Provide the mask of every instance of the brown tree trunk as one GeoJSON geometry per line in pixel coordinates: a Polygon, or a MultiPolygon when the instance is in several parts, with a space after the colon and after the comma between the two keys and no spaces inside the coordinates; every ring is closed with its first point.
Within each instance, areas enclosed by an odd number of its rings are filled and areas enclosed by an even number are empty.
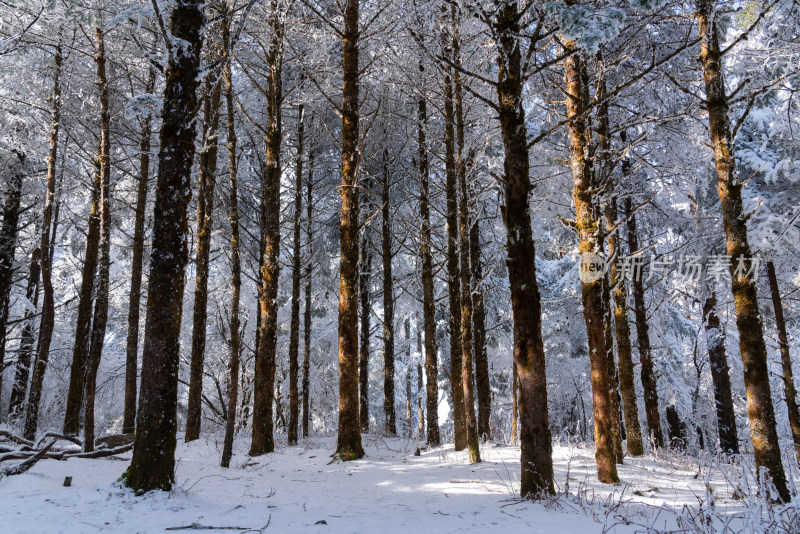
{"type": "Polygon", "coordinates": [[[406,348],[405,363],[406,370],[405,397],[406,419],[406,430],[405,435],[410,439],[413,435],[413,430],[414,426],[413,421],[413,417],[411,385],[411,351],[410,328],[410,320],[408,316],[405,317],[404,328],[406,348]]]}
{"type": "Polygon", "coordinates": [[[263,255],[260,275],[261,279],[259,290],[259,343],[257,347],[254,384],[253,427],[250,455],[255,456],[274,451],[273,422],[273,406],[275,395],[274,385],[276,361],[279,263],[280,247],[280,185],[281,171],[279,159],[282,133],[281,118],[282,88],[282,49],[283,31],[277,0],[272,0],[270,19],[272,38],[267,60],[268,76],[268,96],[267,109],[268,119],[266,145],[267,150],[264,186],[263,255]]]}
{"type": "MultiPolygon", "coordinates": [[[[221,463],[221,467],[229,467],[231,458],[236,421],[236,413],[238,401],[238,387],[241,345],[240,334],[240,319],[241,261],[239,226],[238,191],[237,139],[235,125],[234,101],[231,59],[227,60],[223,68],[223,87],[226,105],[227,125],[227,143],[229,170],[229,221],[231,233],[231,300],[230,335],[230,354],[228,364],[228,406],[225,433],[221,463]]],[[[223,49],[230,52],[231,45],[230,26],[230,13],[227,9],[223,14],[222,31],[223,49]]]]}
{"type": "Polygon", "coordinates": [[[769,381],[766,346],[758,303],[755,277],[741,276],[736,272],[736,265],[742,263],[755,269],[747,236],[747,218],[744,212],[741,191],[742,185],[737,178],[726,92],[717,24],[713,12],[714,3],[710,0],[698,0],[696,16],[701,43],[700,61],[703,69],[710,134],[713,147],[719,195],[728,254],[733,260],[730,266],[741,358],[743,363],[750,429],[756,466],[768,469],[781,499],[787,503],[791,499],[783,468],[769,381]]]}
{"type": "MultiPolygon", "coordinates": [[[[6,349],[7,324],[9,313],[10,292],[13,281],[14,263],[19,226],[20,209],[25,157],[24,153],[15,151],[10,157],[12,161],[6,162],[6,169],[11,171],[7,184],[3,209],[2,229],[0,229],[0,393],[2,390],[2,382],[6,349]]],[[[2,409],[0,405],[0,422],[2,422],[2,409]]]]}
{"type": "MultiPolygon", "coordinates": [[[[649,433],[655,447],[660,448],[664,446],[664,442],[659,412],[659,405],[657,383],[652,358],[652,353],[649,336],[649,329],[644,296],[644,286],[641,277],[641,273],[633,273],[632,283],[634,302],[634,311],[641,368],[640,373],[644,396],[644,401],[649,433]]],[[[629,254],[634,255],[639,249],[636,219],[635,213],[632,213],[631,200],[628,196],[624,203],[624,214],[627,219],[627,235],[629,254]]]]}
{"type": "Polygon", "coordinates": [[[358,326],[359,194],[357,186],[359,159],[359,0],[345,0],[343,37],[342,141],[340,250],[340,284],[338,314],[339,403],[338,434],[336,457],[344,461],[359,459],[365,455],[361,443],[358,392],[358,326]]]}
{"type": "Polygon", "coordinates": [[[792,361],[789,349],[789,342],[784,317],[782,301],[773,262],[768,260],[767,268],[772,300],[774,309],[780,350],[783,375],[785,401],[787,406],[789,423],[795,448],[796,459],[800,464],[800,411],[797,404],[797,395],[793,377],[792,361]]]}
{"type": "Polygon", "coordinates": [[[618,363],[619,385],[621,394],[624,416],[627,448],[630,455],[636,457],[642,456],[644,452],[636,395],[630,333],[630,325],[628,319],[626,281],[620,278],[615,258],[619,258],[621,254],[619,231],[611,231],[617,220],[617,209],[616,198],[612,198],[606,205],[605,216],[608,234],[609,281],[613,288],[613,311],[618,363]]]}
{"type": "Polygon", "coordinates": [[[288,443],[296,446],[298,439],[299,399],[298,383],[299,367],[300,296],[301,270],[301,230],[302,188],[303,145],[304,107],[300,103],[298,111],[297,151],[296,178],[293,223],[292,294],[289,353],[289,406],[288,443]]]}
{"type": "Polygon", "coordinates": [[[706,340],[713,383],[720,445],[724,453],[739,454],[738,437],[729,375],[729,371],[724,342],[724,332],[721,328],[720,319],[716,312],[716,296],[713,292],[704,302],[703,313],[706,335],[706,340]]]}
{"type": "MultiPolygon", "coordinates": [[[[128,316],[128,329],[126,345],[126,369],[123,426],[122,433],[133,433],[135,429],[137,389],[137,368],[142,277],[144,258],[144,236],[149,176],[151,141],[151,116],[147,115],[142,122],[140,145],[139,181],[137,189],[131,267],[131,283],[128,316]]],[[[155,84],[155,71],[151,66],[146,91],[153,92],[155,84]]]]}
{"type": "Polygon", "coordinates": [[[516,364],[512,362],[512,388],[511,392],[512,400],[512,408],[511,431],[510,444],[516,444],[519,438],[518,433],[519,420],[518,405],[518,373],[516,364]]]}
{"type": "Polygon", "coordinates": [[[608,383],[610,407],[610,418],[613,448],[616,464],[623,464],[622,433],[619,385],[614,351],[612,317],[610,282],[607,273],[603,280],[603,293],[602,297],[603,311],[604,337],[606,341],[606,359],[608,366],[608,383]]]}
{"type": "Polygon", "coordinates": [[[366,434],[369,430],[369,399],[368,395],[369,385],[369,378],[368,373],[369,365],[371,318],[371,297],[370,284],[372,257],[372,253],[368,243],[367,234],[368,229],[364,228],[360,253],[359,280],[359,294],[361,309],[360,336],[359,365],[359,411],[361,432],[366,434]]]}
{"type": "Polygon", "coordinates": [[[94,451],[95,428],[94,420],[96,385],[97,375],[101,359],[108,318],[110,256],[111,238],[110,185],[111,172],[110,157],[110,120],[109,93],[106,75],[106,66],[104,38],[101,28],[95,28],[97,78],[100,95],[100,150],[97,158],[100,180],[100,226],[97,289],[88,358],[86,362],[84,420],[84,451],[90,452],[94,451]]]}
{"type": "Polygon", "coordinates": [[[393,294],[391,224],[390,217],[390,175],[388,167],[388,151],[384,150],[383,157],[382,210],[382,252],[383,274],[383,316],[384,350],[384,412],[385,432],[390,435],[396,435],[397,431],[396,424],[394,384],[395,365],[394,352],[394,298],[393,294]]]}
{"type": "Polygon", "coordinates": [[[185,439],[187,443],[199,438],[202,416],[202,392],[207,323],[209,260],[213,222],[213,210],[218,154],[218,136],[221,94],[221,85],[206,78],[206,95],[204,101],[204,114],[198,168],[197,221],[197,242],[195,268],[195,280],[190,363],[190,372],[185,439]]]}
{"type": "Polygon", "coordinates": [[[312,221],[313,207],[312,200],[314,153],[313,147],[309,153],[309,165],[308,180],[306,186],[306,227],[307,255],[305,271],[305,298],[304,321],[304,345],[302,391],[303,414],[302,419],[302,425],[303,439],[309,436],[310,411],[310,371],[311,331],[312,293],[311,280],[313,260],[313,236],[312,221]]]}
{"type": "Polygon", "coordinates": [[[92,313],[100,238],[100,207],[101,171],[98,157],[92,188],[92,199],[89,216],[85,253],[82,274],[82,280],[78,306],[75,337],[63,428],[63,434],[71,436],[79,435],[80,427],[80,417],[85,387],[85,381],[92,323],[92,313]]]}
{"type": "Polygon", "coordinates": [[[179,345],[187,258],[187,209],[191,194],[190,178],[195,149],[195,130],[187,127],[197,107],[197,92],[203,36],[204,0],[186,0],[176,5],[170,20],[170,34],[186,45],[177,50],[171,50],[167,67],[160,137],[159,167],[154,206],[152,248],[150,262],[139,406],[137,415],[136,436],[131,464],[124,476],[125,484],[140,494],[155,489],[169,490],[174,482],[174,474],[177,422],[178,373],[180,357],[179,345]]]}
{"type": "Polygon", "coordinates": [[[473,284],[472,291],[472,306],[473,338],[477,397],[478,405],[478,434],[481,439],[491,440],[491,391],[488,358],[486,346],[485,313],[482,282],[483,276],[480,249],[480,231],[479,216],[471,224],[469,235],[469,249],[471,272],[473,284]]]}
{"type": "MultiPolygon", "coordinates": [[[[600,230],[593,193],[594,187],[590,157],[590,141],[584,113],[588,104],[587,93],[588,89],[581,52],[576,50],[574,42],[567,42],[567,51],[573,52],[565,61],[566,73],[567,111],[569,120],[570,150],[573,181],[573,199],[576,211],[576,223],[578,234],[578,247],[581,254],[581,269],[590,255],[603,254],[598,237],[600,230]]],[[[603,292],[603,280],[601,276],[587,277],[582,275],[582,304],[588,339],[588,346],[591,369],[591,377],[596,450],[595,454],[599,481],[606,483],[616,483],[620,480],[617,473],[612,432],[612,407],[609,391],[609,364],[607,359],[604,323],[603,292]]]]}
{"type": "Polygon", "coordinates": [[[420,213],[422,221],[420,250],[422,258],[423,317],[425,341],[425,350],[427,437],[427,442],[431,447],[440,446],[440,438],[438,420],[438,349],[436,342],[435,300],[431,244],[430,208],[429,201],[429,165],[426,141],[425,127],[427,120],[427,107],[425,98],[420,98],[418,102],[418,158],[421,189],[420,198],[420,213]]]}
{"type": "Polygon", "coordinates": [[[507,3],[498,12],[495,29],[498,35],[499,61],[497,90],[499,119],[505,152],[505,222],[507,237],[507,260],[514,327],[514,360],[518,378],[518,395],[520,426],[521,458],[520,492],[523,497],[534,498],[543,493],[553,493],[552,443],[549,422],[544,348],[541,327],[541,301],[535,268],[536,258],[531,226],[529,199],[531,190],[527,132],[522,100],[521,52],[519,39],[520,15],[515,4],[507,3]]]}
{"type": "MultiPolygon", "coordinates": [[[[453,405],[454,437],[455,451],[463,450],[467,445],[466,424],[465,420],[462,377],[462,367],[463,350],[461,346],[461,319],[460,282],[458,248],[458,186],[455,141],[455,118],[452,73],[452,67],[444,66],[444,112],[445,134],[446,203],[447,259],[446,263],[448,284],[449,302],[450,366],[451,395],[453,405]]],[[[446,58],[452,58],[452,40],[443,35],[443,52],[446,58]]]]}
{"type": "Polygon", "coordinates": [[[30,441],[35,438],[38,425],[38,415],[44,377],[47,367],[54,323],[54,301],[52,277],[51,229],[55,199],[57,152],[61,110],[61,92],[60,77],[62,73],[63,59],[61,42],[55,48],[55,68],[52,99],[53,105],[49,138],[49,150],[47,162],[46,191],[42,220],[40,245],[41,257],[40,263],[43,292],[43,302],[39,330],[38,351],[34,362],[23,436],[30,441]]]}
{"type": "Polygon", "coordinates": [[[422,340],[422,332],[419,327],[419,319],[417,316],[417,352],[418,358],[416,367],[417,387],[416,392],[418,424],[417,429],[418,438],[421,439],[425,434],[425,414],[423,406],[422,393],[424,385],[423,385],[421,357],[423,353],[422,340]]]}

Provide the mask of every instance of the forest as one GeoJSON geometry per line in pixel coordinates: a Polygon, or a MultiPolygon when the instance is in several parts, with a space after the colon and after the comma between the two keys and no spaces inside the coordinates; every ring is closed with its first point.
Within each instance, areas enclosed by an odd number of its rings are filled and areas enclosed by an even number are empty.
{"type": "Polygon", "coordinates": [[[172,530],[387,532],[512,530],[537,532],[800,533],[800,416],[794,375],[800,360],[800,1],[785,0],[0,0],[0,532],[157,532],[172,530]]]}

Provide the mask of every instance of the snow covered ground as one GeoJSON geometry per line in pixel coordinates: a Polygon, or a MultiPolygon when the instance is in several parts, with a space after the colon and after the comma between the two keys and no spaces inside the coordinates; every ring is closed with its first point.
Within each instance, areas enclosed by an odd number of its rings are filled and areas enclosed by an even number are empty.
{"type": "Polygon", "coordinates": [[[197,532],[199,526],[236,527],[218,532],[305,532],[344,533],[493,532],[498,526],[508,532],[544,533],[643,532],[642,524],[670,530],[676,527],[676,514],[666,513],[670,507],[696,506],[708,497],[704,481],[710,480],[718,512],[737,511],[743,506],[731,498],[736,488],[716,469],[701,468],[686,457],[628,459],[620,468],[621,486],[606,486],[595,481],[593,450],[577,447],[555,446],[554,455],[558,490],[572,493],[572,498],[562,496],[543,504],[518,500],[519,448],[500,445],[482,446],[483,464],[467,465],[465,452],[455,453],[450,445],[414,456],[416,441],[363,436],[367,456],[360,461],[330,464],[335,438],[308,439],[295,448],[279,444],[277,452],[257,458],[246,457],[248,439],[237,440],[231,469],[220,468],[221,438],[210,436],[185,446],[179,440],[176,488],[171,492],[154,492],[138,498],[116,482],[131,457],[98,459],[42,460],[27,473],[0,480],[0,533],[145,533],[171,531],[197,532]],[[63,487],[64,476],[73,476],[72,487],[63,487]],[[622,516],[639,524],[623,525],[622,516]]]}

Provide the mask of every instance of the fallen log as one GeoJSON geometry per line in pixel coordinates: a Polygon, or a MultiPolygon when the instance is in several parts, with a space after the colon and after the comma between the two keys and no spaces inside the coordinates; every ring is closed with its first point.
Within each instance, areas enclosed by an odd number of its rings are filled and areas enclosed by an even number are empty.
{"type": "Polygon", "coordinates": [[[18,464],[0,470],[0,480],[5,477],[24,473],[34,466],[38,461],[46,455],[55,442],[55,440],[47,445],[33,456],[18,464]]]}
{"type": "Polygon", "coordinates": [[[0,438],[20,444],[25,445],[31,447],[34,445],[32,441],[27,440],[8,431],[4,430],[0,430],[0,438]]]}

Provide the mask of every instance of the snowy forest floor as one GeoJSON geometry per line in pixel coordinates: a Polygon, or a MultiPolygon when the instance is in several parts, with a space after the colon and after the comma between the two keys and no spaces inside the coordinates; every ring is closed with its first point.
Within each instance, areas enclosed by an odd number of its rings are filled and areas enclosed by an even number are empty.
{"type": "Polygon", "coordinates": [[[220,468],[221,439],[210,435],[186,446],[179,437],[176,486],[172,492],[154,492],[138,498],[116,481],[126,468],[130,453],[116,458],[94,459],[42,460],[26,473],[0,480],[0,531],[7,533],[53,533],[198,531],[201,526],[232,527],[219,532],[405,532],[490,532],[499,526],[509,532],[575,533],[606,532],[797,532],[800,528],[800,507],[796,504],[774,507],[755,496],[757,487],[749,467],[708,458],[700,459],[674,454],[626,460],[619,470],[622,484],[610,487],[596,482],[593,449],[577,446],[554,446],[556,497],[538,503],[518,500],[519,448],[488,443],[482,447],[483,464],[467,465],[465,452],[454,452],[451,445],[414,455],[417,444],[414,440],[364,435],[366,457],[359,461],[329,464],[336,438],[312,438],[293,448],[279,441],[276,453],[254,458],[246,456],[249,440],[243,436],[236,441],[231,469],[220,468]],[[709,514],[707,482],[717,506],[709,514]],[[72,487],[63,487],[64,476],[73,476],[72,487]]]}

